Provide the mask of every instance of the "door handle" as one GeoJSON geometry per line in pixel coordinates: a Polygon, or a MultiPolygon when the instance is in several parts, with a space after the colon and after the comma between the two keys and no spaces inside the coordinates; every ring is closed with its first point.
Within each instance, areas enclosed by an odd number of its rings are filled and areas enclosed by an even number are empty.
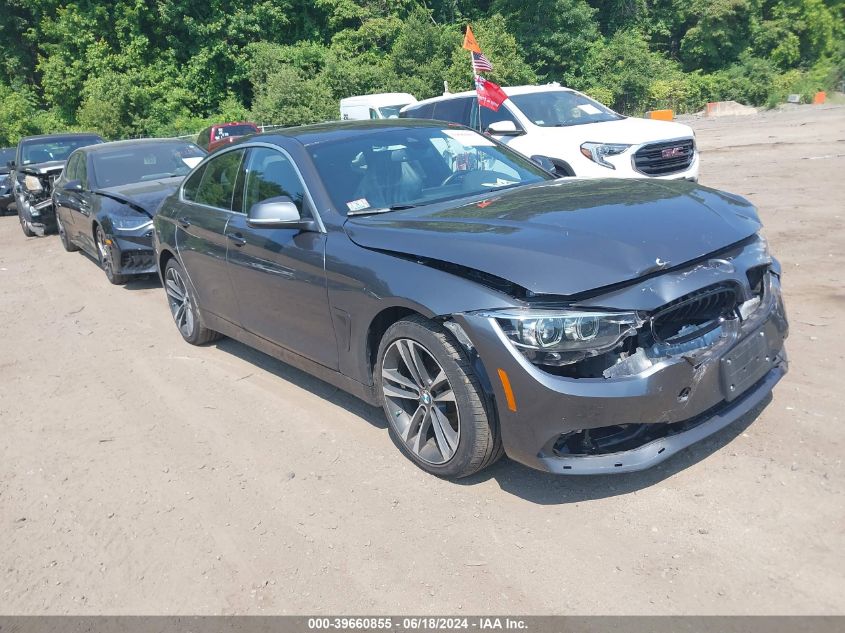
{"type": "Polygon", "coordinates": [[[177,221],[182,228],[187,228],[191,226],[191,222],[188,218],[184,217],[181,217],[177,219],[177,221]]]}
{"type": "Polygon", "coordinates": [[[226,237],[238,247],[245,245],[247,241],[240,233],[226,233],[226,237]]]}

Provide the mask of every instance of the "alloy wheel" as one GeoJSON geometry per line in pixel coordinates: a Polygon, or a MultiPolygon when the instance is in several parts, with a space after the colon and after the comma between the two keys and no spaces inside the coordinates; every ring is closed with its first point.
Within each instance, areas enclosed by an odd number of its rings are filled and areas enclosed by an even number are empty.
{"type": "Polygon", "coordinates": [[[101,226],[97,227],[96,241],[102,267],[109,278],[113,277],[114,271],[111,249],[107,246],[104,233],[101,226]]]}
{"type": "Polygon", "coordinates": [[[382,384],[385,406],[391,425],[410,451],[421,460],[432,465],[444,464],[454,457],[460,438],[460,419],[455,394],[442,366],[426,348],[412,339],[403,338],[393,342],[385,352],[381,368],[382,384]]]}
{"type": "Polygon", "coordinates": [[[194,315],[189,292],[186,284],[180,273],[176,268],[170,267],[165,271],[165,288],[171,313],[177,326],[184,337],[188,338],[192,335],[194,328],[194,315]]]}

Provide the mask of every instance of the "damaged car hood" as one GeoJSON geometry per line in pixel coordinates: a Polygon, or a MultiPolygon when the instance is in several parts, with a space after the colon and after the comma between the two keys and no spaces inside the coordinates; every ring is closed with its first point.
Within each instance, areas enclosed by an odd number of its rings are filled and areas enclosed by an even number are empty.
{"type": "Polygon", "coordinates": [[[157,210],[161,202],[168,196],[177,190],[183,180],[183,176],[174,177],[134,183],[105,188],[96,189],[94,193],[107,197],[128,205],[152,217],[157,210]]]}
{"type": "Polygon", "coordinates": [[[344,225],[349,236],[358,246],[436,262],[445,262],[507,280],[537,294],[574,295],[682,265],[745,239],[758,231],[761,223],[753,206],[746,199],[684,181],[602,180],[565,179],[493,193],[488,199],[445,203],[375,215],[350,218],[344,225]]]}

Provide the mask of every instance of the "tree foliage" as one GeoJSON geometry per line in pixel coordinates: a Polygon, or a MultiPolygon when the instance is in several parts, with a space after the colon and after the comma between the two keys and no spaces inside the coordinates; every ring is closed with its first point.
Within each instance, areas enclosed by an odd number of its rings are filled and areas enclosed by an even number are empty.
{"type": "Polygon", "coordinates": [[[811,93],[841,83],[845,66],[845,0],[210,0],[200,3],[189,0],[0,0],[0,144],[14,143],[21,135],[67,129],[91,129],[111,138],[194,133],[212,120],[251,119],[262,123],[293,124],[337,118],[340,97],[383,91],[403,91],[423,99],[443,92],[445,80],[453,91],[469,89],[473,82],[467,54],[460,46],[464,27],[469,21],[495,69],[490,78],[504,85],[556,81],[587,91],[621,111],[633,113],[660,106],[692,111],[711,99],[732,98],[756,105],[779,102],[789,92],[811,93]]]}

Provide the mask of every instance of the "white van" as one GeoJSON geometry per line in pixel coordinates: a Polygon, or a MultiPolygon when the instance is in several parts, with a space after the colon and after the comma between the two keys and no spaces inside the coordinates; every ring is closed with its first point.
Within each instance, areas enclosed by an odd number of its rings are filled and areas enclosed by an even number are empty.
{"type": "Polygon", "coordinates": [[[475,91],[446,95],[422,101],[402,109],[401,117],[443,120],[464,125],[482,131],[519,152],[551,167],[560,175],[590,178],[652,178],[697,180],[699,175],[699,159],[692,128],[681,123],[626,117],[615,112],[580,92],[553,84],[502,88],[509,98],[495,111],[479,107],[475,91]]]}
{"type": "Polygon", "coordinates": [[[340,119],[345,120],[358,120],[398,118],[400,110],[407,105],[417,103],[417,99],[413,95],[406,93],[381,93],[375,94],[349,97],[340,100],[340,119]]]}

